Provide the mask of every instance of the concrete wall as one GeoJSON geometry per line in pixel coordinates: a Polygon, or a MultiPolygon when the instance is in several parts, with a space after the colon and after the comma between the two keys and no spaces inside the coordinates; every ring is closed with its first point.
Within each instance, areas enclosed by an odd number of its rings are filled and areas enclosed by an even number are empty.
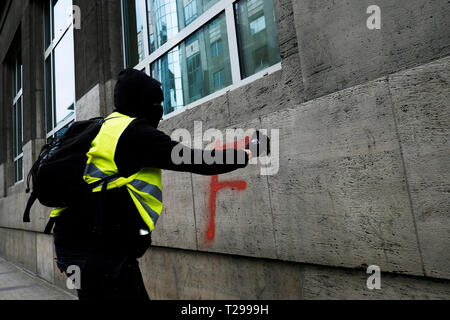
{"type": "MultiPolygon", "coordinates": [[[[140,261],[147,288],[153,298],[194,299],[397,299],[448,299],[450,295],[449,155],[450,67],[449,4],[445,1],[378,1],[382,11],[382,30],[368,30],[366,25],[368,1],[306,1],[274,0],[282,66],[280,70],[164,121],[160,128],[168,134],[179,127],[194,131],[193,121],[202,121],[203,129],[250,128],[279,129],[279,172],[270,176],[260,175],[261,164],[217,177],[219,181],[236,182],[239,187],[218,190],[215,206],[210,201],[214,178],[175,172],[163,172],[164,209],[153,235],[154,246],[140,261]],[[366,286],[368,264],[381,266],[383,289],[370,291],[366,286]]],[[[82,29],[75,32],[77,119],[83,119],[111,112],[114,77],[122,67],[120,9],[115,1],[74,1],[83,10],[82,29]]],[[[9,155],[0,166],[0,232],[0,256],[17,262],[48,280],[64,287],[65,281],[53,263],[52,238],[42,234],[50,210],[39,205],[32,209],[32,224],[23,224],[21,220],[26,198],[23,184],[11,185],[9,155]]],[[[24,148],[26,173],[43,142],[42,76],[29,71],[26,82],[31,86],[29,98],[39,107],[29,115],[30,133],[24,148]]],[[[25,15],[39,26],[39,18],[30,18],[38,8],[32,1],[31,9],[9,15],[4,28],[11,31],[25,15]]],[[[12,39],[1,31],[0,48],[8,48],[12,39]]],[[[39,70],[39,55],[26,63],[33,70],[39,70]]],[[[8,141],[8,123],[2,130],[2,141],[8,141]]],[[[24,43],[32,38],[22,32],[24,43]]],[[[34,39],[32,48],[39,48],[38,41],[34,39]]],[[[1,113],[6,114],[4,100],[1,113]]]]}
{"type": "Polygon", "coordinates": [[[224,255],[154,247],[141,259],[141,267],[145,267],[144,280],[148,291],[152,299],[224,299],[228,300],[243,299],[282,299],[287,300],[308,299],[447,299],[450,295],[450,281],[425,279],[421,277],[402,276],[381,273],[381,290],[368,290],[366,286],[368,275],[365,270],[323,267],[315,265],[281,262],[276,260],[259,259],[230,255],[224,255]],[[155,272],[161,276],[155,277],[155,272]]]}

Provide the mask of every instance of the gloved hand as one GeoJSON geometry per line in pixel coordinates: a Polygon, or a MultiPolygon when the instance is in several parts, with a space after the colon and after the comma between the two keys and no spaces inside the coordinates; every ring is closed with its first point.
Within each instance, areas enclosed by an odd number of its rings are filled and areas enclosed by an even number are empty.
{"type": "Polygon", "coordinates": [[[257,130],[252,137],[247,145],[246,145],[245,149],[249,149],[251,152],[251,154],[257,157],[261,157],[266,155],[270,155],[270,138],[257,130]]]}

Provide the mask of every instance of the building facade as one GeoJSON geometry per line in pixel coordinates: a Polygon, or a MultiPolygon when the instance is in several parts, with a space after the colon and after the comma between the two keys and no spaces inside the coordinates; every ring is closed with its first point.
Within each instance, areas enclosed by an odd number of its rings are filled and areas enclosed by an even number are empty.
{"type": "Polygon", "coordinates": [[[0,6],[0,256],[20,265],[48,281],[66,289],[66,281],[55,265],[52,237],[42,233],[51,210],[35,203],[29,225],[21,222],[26,203],[27,174],[46,140],[62,134],[73,121],[108,115],[113,109],[113,91],[117,74],[126,66],[145,71],[163,83],[165,114],[160,129],[168,134],[181,127],[194,134],[200,122],[203,130],[236,128],[277,130],[276,171],[268,175],[261,174],[262,163],[224,175],[209,177],[167,171],[163,173],[164,208],[153,235],[153,247],[139,260],[147,288],[153,299],[357,299],[450,298],[450,89],[450,6],[446,0],[377,1],[381,16],[373,16],[372,1],[251,0],[5,0],[0,6]],[[380,270],[381,288],[371,288],[371,265],[380,270]],[[380,18],[380,28],[370,28],[370,20],[380,18]]]}

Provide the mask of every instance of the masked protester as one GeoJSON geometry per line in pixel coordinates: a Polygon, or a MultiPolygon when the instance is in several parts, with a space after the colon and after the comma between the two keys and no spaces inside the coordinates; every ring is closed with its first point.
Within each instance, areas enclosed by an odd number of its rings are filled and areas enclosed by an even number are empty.
{"type": "Polygon", "coordinates": [[[90,184],[104,180],[98,187],[77,205],[67,208],[55,222],[54,237],[58,269],[72,276],[70,266],[77,266],[80,271],[79,284],[75,283],[80,300],[95,299],[121,299],[148,300],[149,298],[144,285],[137,259],[143,255],[151,244],[151,233],[162,210],[162,198],[161,169],[190,172],[205,175],[214,175],[228,172],[247,166],[251,152],[242,150],[207,151],[191,149],[180,145],[157,128],[163,114],[163,94],[160,83],[142,72],[127,68],[119,74],[114,94],[115,111],[108,116],[99,133],[92,142],[83,179],[90,184]],[[200,153],[203,160],[208,151],[210,158],[223,158],[222,164],[194,164],[194,155],[200,153]],[[172,151],[177,145],[183,155],[189,155],[192,161],[188,163],[175,164],[172,160],[172,151]],[[224,163],[231,156],[235,160],[233,165],[224,163]],[[244,159],[245,163],[239,165],[237,159],[244,159]]]}

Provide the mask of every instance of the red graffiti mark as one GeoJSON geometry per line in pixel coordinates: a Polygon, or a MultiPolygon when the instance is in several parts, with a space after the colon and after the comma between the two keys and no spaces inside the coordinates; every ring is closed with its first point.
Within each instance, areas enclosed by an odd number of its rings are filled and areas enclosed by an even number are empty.
{"type": "Polygon", "coordinates": [[[251,138],[248,136],[243,139],[238,141],[233,141],[235,142],[224,144],[221,148],[219,140],[216,144],[216,149],[221,149],[223,150],[231,148],[238,149],[244,149],[246,145],[247,145],[251,138]]]}
{"type": "MultiPolygon", "coordinates": [[[[247,182],[243,180],[227,181],[219,181],[217,175],[211,177],[210,186],[209,209],[209,221],[207,233],[207,240],[210,242],[214,240],[215,234],[215,223],[216,203],[217,193],[219,190],[229,188],[233,190],[235,189],[239,191],[245,190],[247,186],[247,182]]],[[[223,150],[228,148],[243,149],[250,139],[250,137],[246,137],[245,139],[232,143],[226,144],[220,147],[220,142],[217,142],[216,149],[221,149],[223,150]]]]}
{"type": "Polygon", "coordinates": [[[210,216],[209,225],[207,233],[207,238],[210,242],[214,239],[215,233],[215,220],[216,204],[216,200],[217,192],[221,189],[229,188],[233,189],[237,189],[238,191],[245,190],[247,186],[246,182],[242,180],[232,181],[226,181],[218,182],[218,175],[216,175],[211,177],[210,187],[209,210],[210,216]]]}

